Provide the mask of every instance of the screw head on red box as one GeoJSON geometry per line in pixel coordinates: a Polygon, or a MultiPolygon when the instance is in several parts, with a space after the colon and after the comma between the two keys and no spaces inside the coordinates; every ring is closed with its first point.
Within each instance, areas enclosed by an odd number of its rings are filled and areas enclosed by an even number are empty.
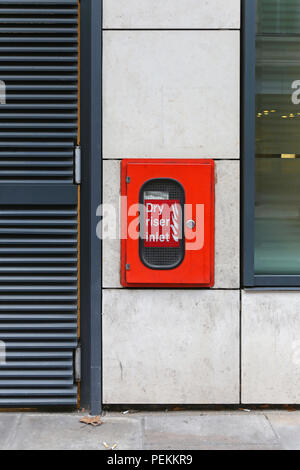
{"type": "Polygon", "coordinates": [[[196,225],[196,222],[193,220],[191,219],[186,222],[186,227],[189,229],[194,229],[196,225]]]}

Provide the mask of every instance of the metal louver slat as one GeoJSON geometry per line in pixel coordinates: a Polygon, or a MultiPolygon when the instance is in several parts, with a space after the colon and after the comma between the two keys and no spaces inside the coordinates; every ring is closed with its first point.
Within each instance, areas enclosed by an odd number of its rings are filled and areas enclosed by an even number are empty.
{"type": "MultiPolygon", "coordinates": [[[[77,32],[77,28],[68,28],[58,27],[54,28],[28,27],[0,27],[0,33],[16,34],[19,33],[41,34],[47,33],[50,34],[56,34],[73,33],[73,34],[77,32]]],[[[1,23],[4,24],[6,23],[1,23]]]]}
{"type": "Polygon", "coordinates": [[[4,371],[6,367],[12,369],[27,368],[38,369],[42,367],[45,368],[54,368],[54,369],[58,368],[62,369],[67,368],[72,371],[72,360],[68,361],[40,361],[36,360],[38,361],[12,361],[8,364],[9,365],[3,366],[4,371]]]}
{"type": "Polygon", "coordinates": [[[19,321],[23,321],[27,320],[34,321],[37,319],[40,321],[47,322],[45,321],[53,320],[58,322],[63,321],[76,321],[77,319],[76,315],[74,315],[67,313],[50,313],[45,314],[44,313],[42,317],[37,313],[33,312],[29,314],[23,314],[25,313],[19,314],[12,314],[8,312],[4,313],[2,312],[0,315],[0,320],[3,321],[13,321],[17,320],[19,321]]]}
{"type": "Polygon", "coordinates": [[[0,52],[11,52],[9,53],[18,52],[31,52],[29,53],[38,52],[76,52],[77,49],[74,47],[62,47],[58,49],[57,47],[5,47],[1,47],[0,45],[0,52]]]}
{"type": "MultiPolygon", "coordinates": [[[[77,9],[59,9],[59,10],[54,8],[50,9],[46,8],[43,10],[43,14],[58,14],[56,13],[64,14],[68,14],[72,13],[77,14],[77,9]]],[[[39,15],[41,14],[41,10],[36,8],[37,9],[33,9],[29,8],[28,9],[22,8],[18,8],[17,10],[19,15],[28,14],[35,14],[39,15]]],[[[16,11],[16,9],[8,8],[4,8],[1,10],[2,14],[14,14],[16,11]]]]}
{"type": "Polygon", "coordinates": [[[76,401],[77,391],[74,386],[72,392],[72,396],[70,393],[70,397],[66,398],[67,399],[56,396],[60,394],[54,393],[55,398],[16,398],[4,399],[0,398],[0,406],[4,407],[7,406],[20,406],[24,407],[37,406],[47,406],[62,405],[69,406],[71,401],[76,401]]]}
{"type": "MultiPolygon", "coordinates": [[[[72,369],[68,371],[59,371],[55,370],[55,371],[51,370],[47,371],[43,370],[24,370],[22,373],[23,377],[34,377],[32,378],[41,377],[45,377],[49,378],[60,377],[58,378],[65,377],[71,377],[71,380],[73,375],[72,369]]],[[[3,368],[1,368],[0,373],[0,384],[2,378],[17,377],[18,377],[19,373],[18,370],[15,370],[7,371],[3,368]]]]}
{"type": "Polygon", "coordinates": [[[75,406],[77,402],[77,391],[74,374],[74,352],[77,346],[78,252],[77,188],[74,183],[74,149],[77,144],[78,120],[78,0],[0,0],[0,340],[5,343],[6,362],[2,364],[0,351],[0,407],[75,406]],[[5,87],[5,99],[3,99],[3,82],[5,87]]]}
{"type": "Polygon", "coordinates": [[[0,380],[0,386],[7,387],[16,387],[20,386],[31,387],[42,387],[65,386],[71,386],[72,384],[72,378],[60,379],[54,380],[50,379],[46,380],[32,379],[27,379],[25,378],[21,380],[13,378],[9,379],[6,379],[0,380]]]}
{"type": "MultiPolygon", "coordinates": [[[[55,18],[30,18],[32,17],[26,18],[25,16],[22,18],[5,18],[3,17],[1,22],[2,24],[11,23],[15,24],[22,23],[27,23],[34,24],[32,23],[47,24],[61,24],[59,23],[68,24],[76,24],[78,20],[66,18],[65,19],[55,18]]],[[[25,13],[17,9],[16,13],[19,15],[25,13]]],[[[60,10],[57,10],[57,13],[60,14],[60,10]]],[[[46,29],[47,32],[50,29],[46,29]]],[[[68,12],[69,16],[70,12],[68,12]]],[[[75,31],[76,33],[76,28],[75,31]]]]}
{"type": "MultiPolygon", "coordinates": [[[[77,344],[77,338],[76,341],[53,341],[53,340],[45,342],[35,341],[34,342],[30,341],[11,341],[9,344],[9,348],[21,351],[22,352],[18,353],[23,355],[24,350],[29,349],[31,350],[36,349],[40,351],[43,350],[56,350],[65,349],[67,350],[76,348],[77,344]]],[[[22,375],[22,371],[20,371],[20,378],[22,375]]]]}
{"type": "MultiPolygon", "coordinates": [[[[22,359],[31,359],[29,360],[36,359],[70,359],[72,360],[73,355],[71,351],[60,351],[62,350],[54,352],[52,351],[46,352],[40,351],[24,351],[22,355],[22,359]]],[[[13,361],[17,359],[20,359],[20,355],[19,352],[14,352],[9,350],[6,354],[7,358],[12,360],[13,361]]],[[[1,395],[1,391],[0,389],[0,393],[1,395]]]]}
{"type": "Polygon", "coordinates": [[[77,74],[78,60],[78,10],[76,1],[15,1],[8,2],[0,0],[0,80],[5,81],[6,91],[5,104],[0,104],[0,148],[9,149],[9,160],[0,154],[0,183],[19,182],[31,184],[35,182],[60,183],[71,183],[73,179],[73,154],[77,136],[77,111],[77,100],[78,78],[77,74]],[[48,147],[59,154],[64,150],[70,152],[71,158],[65,161],[62,169],[51,156],[46,155],[48,147]],[[28,167],[19,157],[21,148],[26,150],[32,164],[28,167]]]}

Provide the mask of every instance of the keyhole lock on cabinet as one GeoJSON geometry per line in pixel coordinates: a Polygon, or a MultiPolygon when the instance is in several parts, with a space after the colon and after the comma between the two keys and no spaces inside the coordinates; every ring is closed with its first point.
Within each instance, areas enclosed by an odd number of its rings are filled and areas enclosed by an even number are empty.
{"type": "Polygon", "coordinates": [[[187,228],[192,230],[196,227],[196,223],[195,220],[189,219],[188,221],[187,219],[186,226],[187,228]]]}

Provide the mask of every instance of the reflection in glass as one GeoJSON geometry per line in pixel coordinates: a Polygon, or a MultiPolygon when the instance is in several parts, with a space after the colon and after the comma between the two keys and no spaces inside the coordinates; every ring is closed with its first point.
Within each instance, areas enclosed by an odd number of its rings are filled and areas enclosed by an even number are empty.
{"type": "Polygon", "coordinates": [[[290,0],[257,0],[256,79],[256,193],[255,216],[255,273],[264,275],[281,274],[300,274],[300,1],[290,0]]]}

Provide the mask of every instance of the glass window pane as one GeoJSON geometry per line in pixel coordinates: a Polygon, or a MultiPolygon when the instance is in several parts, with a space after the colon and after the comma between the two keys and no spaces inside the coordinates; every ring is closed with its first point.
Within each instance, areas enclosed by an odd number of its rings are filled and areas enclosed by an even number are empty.
{"type": "Polygon", "coordinates": [[[257,0],[257,32],[260,34],[269,33],[286,34],[299,33],[300,23],[300,4],[298,0],[257,0]]]}
{"type": "Polygon", "coordinates": [[[255,216],[255,273],[266,275],[300,274],[300,1],[290,0],[257,0],[256,77],[256,193],[255,216]]]}

